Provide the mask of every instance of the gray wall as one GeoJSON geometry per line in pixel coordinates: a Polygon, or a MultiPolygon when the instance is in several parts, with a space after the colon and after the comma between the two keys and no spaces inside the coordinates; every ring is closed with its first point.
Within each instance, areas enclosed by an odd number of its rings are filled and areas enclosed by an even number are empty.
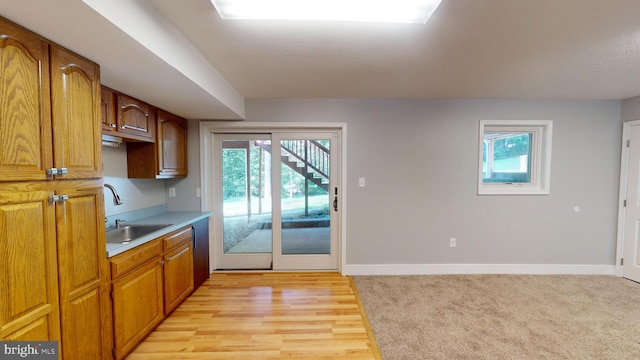
{"type": "Polygon", "coordinates": [[[628,99],[622,101],[622,107],[621,105],[622,113],[622,120],[625,121],[640,120],[640,96],[628,99]]]}
{"type": "MultiPolygon", "coordinates": [[[[344,122],[348,124],[347,133],[348,169],[347,264],[578,264],[613,265],[615,261],[617,204],[621,132],[621,101],[518,101],[496,100],[427,100],[258,99],[246,101],[247,122],[344,122]],[[478,123],[480,119],[549,119],[554,121],[551,184],[551,194],[547,196],[480,196],[476,194],[477,171],[478,123]],[[358,177],[366,177],[366,188],[358,188],[358,177]],[[457,237],[457,248],[449,248],[449,237],[457,237]],[[574,206],[580,206],[581,212],[573,212],[574,206]]],[[[188,179],[166,182],[177,188],[178,198],[168,199],[169,210],[200,210],[200,202],[195,196],[195,188],[200,185],[198,123],[189,123],[190,174],[188,179]]],[[[634,106],[640,115],[640,100],[634,106]]]]}
{"type": "Polygon", "coordinates": [[[200,187],[200,147],[199,122],[194,120],[188,120],[188,163],[189,177],[180,179],[173,179],[163,180],[166,182],[167,192],[169,187],[175,187],[176,191],[176,197],[167,198],[167,207],[169,211],[200,211],[201,207],[200,198],[196,197],[196,189],[200,187]]]}
{"type": "Polygon", "coordinates": [[[127,167],[126,144],[122,143],[119,148],[103,147],[103,168],[104,182],[114,186],[124,203],[116,207],[113,202],[113,196],[109,190],[105,188],[105,215],[108,216],[119,214],[165,204],[167,200],[166,198],[165,185],[163,181],[152,179],[131,179],[127,178],[127,167]]]}
{"type": "Polygon", "coordinates": [[[188,126],[189,148],[188,146],[190,176],[185,179],[160,180],[152,179],[127,179],[127,169],[126,142],[117,148],[103,147],[103,164],[104,182],[114,186],[124,202],[123,206],[114,206],[111,192],[105,189],[105,214],[109,216],[143,209],[159,205],[167,205],[167,209],[171,211],[200,211],[200,203],[196,195],[196,188],[200,187],[198,121],[189,121],[188,126]],[[176,197],[168,197],[168,190],[171,186],[176,188],[176,197]]]}

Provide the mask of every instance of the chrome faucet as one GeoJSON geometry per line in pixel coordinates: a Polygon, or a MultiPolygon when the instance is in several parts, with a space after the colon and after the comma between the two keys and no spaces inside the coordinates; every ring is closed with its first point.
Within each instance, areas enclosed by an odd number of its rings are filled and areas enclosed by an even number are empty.
{"type": "Polygon", "coordinates": [[[115,189],[112,185],[106,183],[105,182],[104,187],[108,188],[112,192],[114,199],[114,205],[122,205],[123,203],[123,202],[115,189]]]}

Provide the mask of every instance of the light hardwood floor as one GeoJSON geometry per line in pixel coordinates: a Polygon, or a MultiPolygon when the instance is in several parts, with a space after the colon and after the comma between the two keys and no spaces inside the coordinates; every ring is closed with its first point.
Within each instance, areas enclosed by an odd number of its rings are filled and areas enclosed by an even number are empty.
{"type": "Polygon", "coordinates": [[[351,278],[335,273],[257,273],[215,273],[160,325],[128,356],[126,360],[149,359],[323,359],[381,359],[351,278]]]}

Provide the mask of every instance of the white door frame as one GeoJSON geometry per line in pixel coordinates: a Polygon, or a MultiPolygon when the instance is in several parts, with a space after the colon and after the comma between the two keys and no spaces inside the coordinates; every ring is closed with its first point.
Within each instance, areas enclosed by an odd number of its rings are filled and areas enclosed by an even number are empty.
{"type": "Polygon", "coordinates": [[[624,236],[626,223],[625,225],[626,208],[625,204],[627,188],[628,173],[629,149],[627,146],[627,141],[629,140],[631,127],[640,125],[640,120],[623,122],[623,129],[621,147],[620,182],[619,188],[618,213],[617,242],[615,272],[617,276],[622,277],[623,275],[623,271],[622,260],[624,256],[624,244],[625,240],[624,236]]]}
{"type": "MultiPolygon", "coordinates": [[[[256,122],[204,121],[200,123],[199,135],[200,139],[201,199],[201,210],[213,212],[213,216],[209,218],[211,227],[213,228],[213,218],[219,215],[215,213],[214,195],[213,152],[213,133],[262,133],[275,131],[280,132],[306,132],[315,130],[322,131],[337,131],[341,152],[339,163],[340,174],[337,185],[340,190],[339,199],[340,208],[338,225],[338,271],[344,275],[343,271],[346,267],[346,238],[347,222],[346,217],[347,207],[347,124],[334,122],[321,123],[317,122],[308,123],[290,122],[256,122]]],[[[215,248],[213,242],[213,230],[209,232],[210,263],[210,273],[217,268],[215,248]]]]}

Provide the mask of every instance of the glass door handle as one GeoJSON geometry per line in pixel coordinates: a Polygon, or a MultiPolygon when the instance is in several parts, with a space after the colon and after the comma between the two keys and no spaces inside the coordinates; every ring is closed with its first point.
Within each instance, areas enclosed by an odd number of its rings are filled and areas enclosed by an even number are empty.
{"type": "Polygon", "coordinates": [[[338,191],[337,186],[334,191],[335,195],[333,203],[334,210],[337,212],[338,210],[338,191]]]}

